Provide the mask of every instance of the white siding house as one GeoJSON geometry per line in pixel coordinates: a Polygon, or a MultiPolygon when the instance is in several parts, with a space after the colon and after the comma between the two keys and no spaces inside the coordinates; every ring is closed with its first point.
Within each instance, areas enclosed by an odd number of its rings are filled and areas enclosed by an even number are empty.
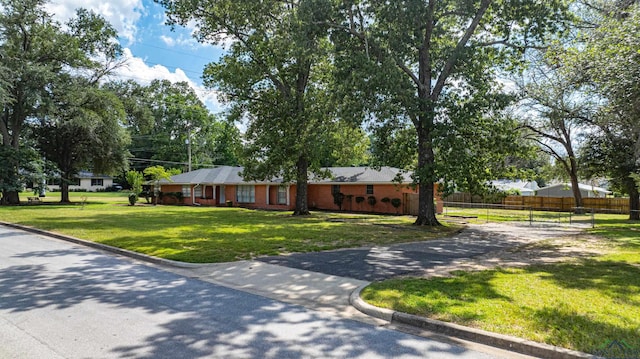
{"type": "MultiPolygon", "coordinates": [[[[81,171],[75,179],[73,183],[69,185],[69,190],[73,191],[76,190],[85,190],[89,192],[95,192],[99,190],[104,190],[104,189],[113,185],[113,178],[110,176],[98,174],[94,174],[90,172],[85,171],[81,171]]],[[[59,179],[52,184],[48,184],[47,186],[50,191],[60,191],[59,179]]]]}
{"type": "MultiPolygon", "coordinates": [[[[572,187],[571,183],[561,183],[541,188],[537,190],[537,195],[545,197],[573,197],[572,187]]],[[[583,198],[603,198],[612,193],[612,192],[604,188],[594,186],[585,184],[579,184],[579,188],[583,198]]]]}

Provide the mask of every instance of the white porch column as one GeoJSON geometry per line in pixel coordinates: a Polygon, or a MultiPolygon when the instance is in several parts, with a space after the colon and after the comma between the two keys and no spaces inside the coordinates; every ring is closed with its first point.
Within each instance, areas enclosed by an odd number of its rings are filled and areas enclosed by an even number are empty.
{"type": "Polygon", "coordinates": [[[214,199],[215,201],[216,197],[216,193],[217,185],[214,185],[212,186],[213,190],[212,199],[214,199]]]}
{"type": "Polygon", "coordinates": [[[287,184],[286,198],[286,202],[287,206],[290,206],[290,187],[292,186],[288,185],[287,184]]]}
{"type": "Polygon", "coordinates": [[[269,205],[270,203],[270,185],[266,185],[266,205],[269,205]]]}

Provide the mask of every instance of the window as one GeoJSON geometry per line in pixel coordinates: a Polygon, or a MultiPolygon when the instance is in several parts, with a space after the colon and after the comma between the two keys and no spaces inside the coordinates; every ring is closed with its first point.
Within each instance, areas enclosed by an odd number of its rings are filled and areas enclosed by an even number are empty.
{"type": "Polygon", "coordinates": [[[238,185],[236,188],[236,194],[237,202],[240,203],[255,203],[255,186],[251,185],[238,185]]]}
{"type": "Polygon", "coordinates": [[[92,178],[91,181],[91,186],[103,186],[103,179],[99,178],[92,178]]]}
{"type": "Polygon", "coordinates": [[[191,189],[190,185],[183,185],[182,188],[182,193],[184,198],[190,198],[191,196],[191,189]]]}
{"type": "Polygon", "coordinates": [[[194,188],[194,196],[197,198],[205,198],[202,195],[202,186],[197,186],[195,187],[194,188]]]}
{"type": "Polygon", "coordinates": [[[335,194],[340,193],[340,185],[332,185],[332,194],[335,194]]]}
{"type": "Polygon", "coordinates": [[[372,195],[374,194],[374,190],[373,185],[367,185],[366,188],[366,194],[368,195],[372,195]]]}
{"type": "Polygon", "coordinates": [[[277,203],[280,204],[287,204],[287,187],[283,186],[279,186],[278,188],[277,199],[277,203]]]}
{"type": "Polygon", "coordinates": [[[60,181],[67,181],[67,183],[71,186],[80,186],[80,178],[74,178],[70,179],[63,179],[60,181]]]}

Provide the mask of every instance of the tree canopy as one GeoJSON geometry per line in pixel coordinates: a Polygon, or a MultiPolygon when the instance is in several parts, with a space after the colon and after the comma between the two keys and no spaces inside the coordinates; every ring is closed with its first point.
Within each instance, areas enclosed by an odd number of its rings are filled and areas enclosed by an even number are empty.
{"type": "MultiPolygon", "coordinates": [[[[0,24],[2,64],[6,71],[2,81],[3,95],[0,129],[2,136],[2,172],[8,174],[0,179],[4,203],[19,204],[18,191],[22,186],[27,154],[34,148],[25,131],[32,125],[37,126],[37,132],[42,134],[45,128],[57,127],[56,136],[69,129],[68,123],[62,131],[62,113],[82,112],[86,110],[82,105],[96,102],[80,100],[82,87],[94,87],[103,76],[119,65],[120,46],[116,42],[117,35],[113,27],[101,17],[92,12],[80,9],[74,17],[64,27],[52,20],[52,16],[44,11],[45,0],[0,0],[0,24]]],[[[102,138],[92,137],[94,141],[121,143],[125,140],[104,141],[108,137],[123,133],[119,131],[103,132],[92,132],[102,138]]],[[[99,161],[103,158],[97,155],[92,162],[96,168],[105,167],[99,161]]],[[[67,137],[65,144],[85,140],[77,137],[67,137]]],[[[43,152],[47,156],[56,157],[55,149],[43,152]]],[[[81,116],[72,115],[76,120],[69,123],[78,124],[81,116]]],[[[40,143],[42,149],[47,147],[47,143],[40,143]]],[[[86,95],[92,94],[93,90],[89,88],[86,95]]],[[[54,140],[51,132],[47,139],[54,140]]]]}
{"type": "Polygon", "coordinates": [[[245,144],[242,162],[244,166],[243,177],[249,180],[266,179],[278,176],[296,184],[295,214],[302,215],[309,213],[307,201],[307,187],[309,172],[322,175],[322,161],[328,152],[339,149],[332,137],[338,126],[332,113],[330,98],[331,78],[330,45],[326,20],[331,7],[327,0],[298,0],[284,3],[276,0],[255,2],[237,1],[206,1],[160,0],[161,4],[167,8],[171,23],[184,25],[193,20],[199,25],[195,36],[199,41],[218,43],[231,42],[228,52],[217,62],[209,64],[204,71],[205,84],[220,91],[224,100],[232,105],[229,117],[239,121],[246,121],[245,144]]]}
{"type": "Polygon", "coordinates": [[[577,45],[567,52],[563,59],[569,63],[577,74],[581,75],[584,83],[591,85],[589,95],[602,101],[602,105],[590,124],[596,128],[590,132],[583,150],[582,158],[590,175],[606,175],[616,187],[630,195],[630,220],[640,220],[640,208],[639,187],[634,178],[640,171],[640,83],[640,40],[637,35],[640,30],[640,5],[636,2],[593,2],[590,20],[598,25],[581,32],[577,45]]]}
{"type": "Polygon", "coordinates": [[[518,64],[527,48],[544,46],[547,35],[563,28],[567,5],[562,1],[496,1],[488,0],[466,1],[417,1],[402,2],[372,1],[340,2],[341,17],[333,24],[334,29],[342,30],[345,35],[334,34],[345,56],[339,59],[341,66],[360,70],[351,78],[375,115],[374,122],[383,129],[379,140],[387,141],[389,136],[404,140],[398,145],[415,151],[406,155],[416,158],[415,162],[404,164],[413,169],[420,196],[417,225],[437,225],[434,202],[434,183],[442,180],[445,190],[455,186],[461,189],[481,186],[496,173],[486,169],[500,169],[499,162],[513,150],[515,121],[502,112],[511,101],[496,81],[502,70],[508,70],[518,64]]]}

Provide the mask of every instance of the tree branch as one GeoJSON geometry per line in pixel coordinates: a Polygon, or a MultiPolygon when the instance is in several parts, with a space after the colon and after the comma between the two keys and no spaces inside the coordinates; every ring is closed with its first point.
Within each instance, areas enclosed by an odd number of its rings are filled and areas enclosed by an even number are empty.
{"type": "Polygon", "coordinates": [[[445,83],[457,61],[460,53],[466,45],[475,31],[488,8],[492,0],[482,0],[480,6],[475,15],[472,21],[467,28],[464,34],[458,42],[453,52],[452,52],[439,75],[431,94],[431,99],[434,101],[438,99],[444,87],[445,83]]]}

